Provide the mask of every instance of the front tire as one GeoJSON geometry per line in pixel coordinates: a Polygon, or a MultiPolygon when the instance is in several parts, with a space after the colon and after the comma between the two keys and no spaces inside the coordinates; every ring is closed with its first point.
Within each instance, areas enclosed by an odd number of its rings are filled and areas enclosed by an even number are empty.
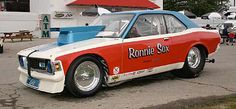
{"type": "Polygon", "coordinates": [[[184,66],[182,69],[178,70],[177,70],[173,72],[174,74],[175,75],[182,78],[195,78],[199,76],[205,65],[206,55],[206,53],[204,49],[200,47],[192,47],[188,53],[188,54],[185,61],[184,66]]]}
{"type": "Polygon", "coordinates": [[[104,73],[102,69],[102,65],[95,57],[91,56],[86,56],[79,58],[72,63],[66,76],[66,82],[65,82],[67,90],[72,94],[77,97],[84,97],[91,96],[97,93],[97,91],[101,88],[104,77],[104,73]]]}

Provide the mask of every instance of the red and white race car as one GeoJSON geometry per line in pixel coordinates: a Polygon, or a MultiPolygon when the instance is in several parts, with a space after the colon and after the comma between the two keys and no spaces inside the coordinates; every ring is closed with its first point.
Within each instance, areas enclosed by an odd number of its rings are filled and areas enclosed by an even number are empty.
{"type": "Polygon", "coordinates": [[[147,11],[118,12],[120,13],[105,14],[97,18],[90,26],[78,27],[70,27],[57,29],[60,33],[58,41],[54,43],[38,46],[23,50],[18,53],[20,66],[18,68],[21,73],[20,76],[20,81],[27,86],[38,90],[50,93],[57,93],[62,92],[64,88],[68,89],[70,93],[76,96],[89,96],[95,94],[103,85],[110,86],[116,85],[127,80],[160,73],[173,70],[174,74],[181,77],[191,78],[198,77],[200,73],[203,69],[206,61],[209,61],[209,57],[215,53],[219,47],[220,37],[217,32],[203,29],[198,26],[181,13],[169,11],[145,10],[147,11]]]}

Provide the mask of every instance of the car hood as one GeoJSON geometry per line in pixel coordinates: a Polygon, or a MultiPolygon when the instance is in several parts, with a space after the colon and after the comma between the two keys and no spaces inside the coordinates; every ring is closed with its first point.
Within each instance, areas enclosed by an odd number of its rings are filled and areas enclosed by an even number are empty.
{"type": "Polygon", "coordinates": [[[58,46],[56,42],[48,44],[41,45],[26,49],[22,50],[18,53],[16,54],[23,56],[27,56],[31,53],[30,57],[37,58],[41,58],[46,59],[55,60],[56,58],[57,57],[72,53],[94,48],[106,46],[121,43],[122,41],[122,39],[120,38],[95,38],[87,40],[77,42],[70,44],[62,46],[58,46]],[[34,52],[35,51],[37,52],[34,52]],[[33,52],[35,53],[32,53],[33,52]]]}

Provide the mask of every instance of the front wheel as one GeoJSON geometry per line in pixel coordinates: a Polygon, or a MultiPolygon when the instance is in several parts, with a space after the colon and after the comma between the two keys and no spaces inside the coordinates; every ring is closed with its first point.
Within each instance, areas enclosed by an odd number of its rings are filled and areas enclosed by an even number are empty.
{"type": "Polygon", "coordinates": [[[173,72],[176,76],[184,78],[194,78],[199,76],[205,65],[206,55],[206,53],[204,49],[200,47],[192,47],[188,53],[188,54],[185,61],[184,66],[182,69],[178,70],[177,70],[173,72]]]}
{"type": "Polygon", "coordinates": [[[93,95],[101,88],[103,80],[104,74],[103,72],[101,63],[94,57],[90,56],[86,56],[78,59],[73,62],[70,68],[66,77],[66,87],[69,91],[71,93],[75,96],[80,97],[84,97],[93,95]]]}

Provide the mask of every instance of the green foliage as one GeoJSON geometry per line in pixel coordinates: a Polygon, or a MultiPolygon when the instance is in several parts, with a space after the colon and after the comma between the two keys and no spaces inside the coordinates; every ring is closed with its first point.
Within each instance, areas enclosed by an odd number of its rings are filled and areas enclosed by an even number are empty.
{"type": "Polygon", "coordinates": [[[164,0],[164,8],[165,10],[169,10],[178,11],[187,10],[192,12],[198,16],[200,16],[209,12],[213,12],[216,11],[227,4],[226,3],[230,2],[228,1],[230,0],[164,0]]]}

